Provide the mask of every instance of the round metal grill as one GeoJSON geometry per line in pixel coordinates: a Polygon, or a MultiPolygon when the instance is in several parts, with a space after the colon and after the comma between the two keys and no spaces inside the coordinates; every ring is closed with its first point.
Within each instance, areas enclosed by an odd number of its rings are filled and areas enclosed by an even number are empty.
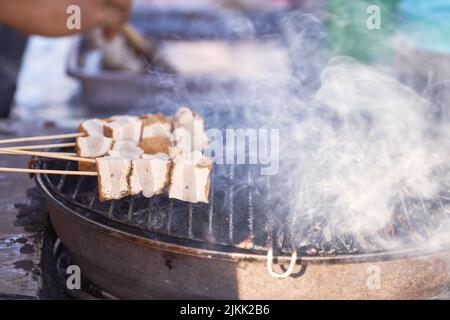
{"type": "MultiPolygon", "coordinates": [[[[264,254],[272,247],[280,254],[290,255],[293,244],[297,248],[299,255],[320,256],[359,253],[370,253],[383,251],[383,247],[369,236],[343,234],[320,217],[306,221],[301,227],[305,238],[295,239],[295,229],[300,226],[292,224],[292,216],[279,194],[274,195],[271,189],[271,181],[277,177],[259,175],[258,167],[253,165],[215,165],[213,172],[209,204],[194,204],[168,198],[166,193],[149,199],[142,196],[132,196],[110,202],[100,202],[97,193],[97,178],[91,177],[42,175],[43,180],[52,195],[66,204],[71,209],[91,219],[101,218],[129,227],[131,231],[145,231],[147,235],[173,242],[187,241],[199,246],[218,245],[224,250],[234,250],[264,254]]],[[[401,244],[410,246],[423,244],[443,221],[449,219],[448,207],[450,199],[442,195],[431,201],[420,199],[409,199],[402,195],[399,204],[398,212],[389,226],[380,232],[380,238],[387,241],[399,238],[404,240],[401,244]]],[[[60,160],[37,162],[37,166],[47,169],[76,170],[76,163],[60,160]]]]}

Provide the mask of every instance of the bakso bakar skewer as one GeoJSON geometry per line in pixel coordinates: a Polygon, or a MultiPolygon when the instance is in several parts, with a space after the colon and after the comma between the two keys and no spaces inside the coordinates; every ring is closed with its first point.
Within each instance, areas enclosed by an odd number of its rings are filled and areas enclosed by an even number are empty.
{"type": "Polygon", "coordinates": [[[169,138],[165,137],[157,136],[153,136],[155,137],[149,137],[142,140],[141,141],[139,145],[144,151],[147,154],[154,154],[163,153],[168,154],[169,150],[169,149],[172,145],[172,144],[169,138]]]}
{"type": "Polygon", "coordinates": [[[116,116],[109,118],[103,128],[103,132],[105,136],[110,137],[115,141],[122,141],[126,140],[134,142],[136,144],[138,144],[140,140],[142,127],[142,122],[139,117],[131,116],[116,116]]]}
{"type": "Polygon", "coordinates": [[[78,137],[76,140],[76,146],[77,156],[82,157],[92,158],[96,158],[104,156],[111,149],[112,145],[113,139],[102,136],[89,136],[87,137],[78,137]]]}
{"type": "Polygon", "coordinates": [[[151,155],[143,154],[142,159],[134,160],[132,162],[132,170],[129,181],[130,181],[130,191],[131,195],[137,195],[141,193],[145,197],[149,198],[155,195],[163,193],[163,192],[169,181],[169,176],[171,165],[168,155],[160,152],[159,154],[151,155]]]}
{"type": "Polygon", "coordinates": [[[131,169],[131,161],[115,157],[107,157],[98,158],[96,162],[98,177],[98,186],[99,198],[101,201],[105,201],[124,198],[123,197],[129,195],[129,188],[128,179],[131,169]]]}
{"type": "Polygon", "coordinates": [[[172,126],[171,119],[165,116],[161,113],[146,115],[141,116],[142,124],[142,139],[150,138],[156,136],[161,137],[165,137],[170,139],[172,130],[172,126]]]}
{"type": "Polygon", "coordinates": [[[142,134],[141,141],[139,145],[144,151],[147,154],[151,154],[164,153],[168,154],[168,148],[172,146],[172,126],[171,119],[167,117],[160,113],[157,114],[141,116],[142,122],[142,134]]]}
{"type": "MultiPolygon", "coordinates": [[[[76,138],[76,151],[78,157],[92,158],[93,159],[101,157],[107,154],[111,148],[113,139],[98,135],[92,135],[94,136],[80,137],[76,138]]],[[[78,162],[78,169],[81,171],[89,171],[94,172],[96,171],[96,167],[94,163],[78,162]]]]}
{"type": "MultiPolygon", "coordinates": [[[[110,117],[106,119],[89,119],[80,124],[78,133],[48,136],[20,138],[0,141],[0,143],[10,143],[68,138],[75,138],[75,142],[33,146],[17,146],[0,149],[0,154],[23,155],[30,155],[78,162],[79,175],[97,176],[99,201],[117,200],[130,195],[140,195],[149,198],[167,191],[169,197],[193,203],[208,203],[212,160],[201,152],[208,146],[203,117],[182,106],[172,118],[159,113],[136,116],[122,115],[110,117]],[[47,146],[76,147],[76,155],[65,152],[43,152],[18,150],[18,148],[42,148],[47,146]]],[[[74,171],[54,170],[45,170],[54,174],[74,174],[74,171]]],[[[6,172],[25,172],[26,169],[2,168],[6,172]]]]}
{"type": "Polygon", "coordinates": [[[143,150],[137,146],[134,142],[130,141],[118,141],[113,144],[113,148],[107,153],[111,156],[118,157],[129,160],[133,160],[141,158],[141,156],[144,152],[144,150],[143,150]]]}
{"type": "Polygon", "coordinates": [[[212,169],[212,160],[198,151],[194,151],[193,153],[176,156],[173,160],[169,187],[168,189],[169,197],[188,202],[196,203],[199,202],[208,203],[209,192],[210,188],[210,176],[212,169]]]}
{"type": "Polygon", "coordinates": [[[197,113],[192,112],[189,108],[185,107],[180,107],[176,113],[173,118],[173,124],[174,130],[173,134],[174,138],[174,142],[177,147],[181,148],[187,152],[198,151],[202,151],[208,147],[208,139],[205,130],[204,121],[202,117],[197,113]],[[189,137],[190,139],[190,147],[188,150],[189,144],[189,137]]]}
{"type": "Polygon", "coordinates": [[[103,136],[104,124],[105,126],[108,122],[106,120],[100,119],[91,119],[84,121],[80,124],[79,131],[87,136],[103,136]]]}

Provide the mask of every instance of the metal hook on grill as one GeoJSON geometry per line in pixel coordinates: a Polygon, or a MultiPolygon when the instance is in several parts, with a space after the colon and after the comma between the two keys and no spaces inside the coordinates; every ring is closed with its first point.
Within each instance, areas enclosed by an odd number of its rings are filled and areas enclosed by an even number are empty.
{"type": "Polygon", "coordinates": [[[294,245],[293,248],[291,257],[291,260],[288,269],[283,273],[278,273],[273,270],[273,246],[270,246],[267,255],[267,269],[270,275],[275,278],[286,278],[290,276],[293,273],[295,266],[297,258],[297,251],[294,245]]]}

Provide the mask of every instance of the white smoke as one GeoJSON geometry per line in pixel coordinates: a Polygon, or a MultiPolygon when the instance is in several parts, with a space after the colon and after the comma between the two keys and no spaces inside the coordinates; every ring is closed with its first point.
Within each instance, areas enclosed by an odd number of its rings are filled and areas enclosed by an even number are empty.
{"type": "Polygon", "coordinates": [[[339,225],[343,232],[372,234],[386,227],[392,219],[402,193],[412,197],[430,198],[438,193],[440,184],[434,172],[443,164],[442,157],[436,156],[434,137],[429,134],[430,129],[427,117],[430,105],[413,91],[391,77],[386,75],[372,67],[365,66],[348,58],[334,58],[322,72],[321,86],[308,106],[302,110],[303,114],[301,122],[292,123],[292,145],[287,147],[297,151],[295,157],[299,165],[292,165],[291,182],[296,190],[292,204],[296,218],[301,220],[304,215],[325,214],[331,224],[339,225]]]}
{"type": "MultiPolygon", "coordinates": [[[[281,170],[271,188],[278,189],[280,202],[286,202],[291,216],[291,231],[297,245],[307,245],[312,231],[321,229],[322,237],[332,245],[338,234],[357,238],[362,249],[377,249],[397,247],[411,241],[424,241],[429,238],[442,239],[438,233],[445,233],[449,229],[443,224],[442,211],[448,211],[448,202],[442,202],[441,194],[449,188],[447,159],[450,152],[450,128],[447,117],[445,95],[440,94],[439,106],[398,80],[393,69],[363,64],[349,57],[334,57],[326,60],[326,52],[321,45],[326,34],[322,25],[313,15],[291,14],[283,18],[284,36],[288,43],[293,72],[289,75],[281,73],[277,76],[261,74],[258,82],[246,88],[240,97],[248,107],[240,112],[248,119],[262,126],[280,129],[280,145],[281,170]],[[410,220],[399,227],[411,230],[397,237],[385,237],[389,230],[415,216],[425,219],[412,226],[410,220]],[[426,229],[426,234],[416,232],[415,228],[426,229]]],[[[280,221],[286,215],[282,208],[274,208],[274,212],[280,212],[280,221]]]]}
{"type": "MultiPolygon", "coordinates": [[[[271,185],[275,206],[273,210],[280,220],[285,219],[289,210],[291,217],[291,232],[297,245],[308,245],[315,230],[322,232],[322,239],[334,246],[340,235],[356,237],[363,249],[368,249],[368,239],[377,243],[371,249],[393,248],[413,239],[423,241],[428,238],[441,239],[436,233],[446,234],[448,227],[437,217],[448,212],[450,197],[441,196],[449,191],[448,167],[446,163],[450,153],[450,117],[437,117],[446,105],[446,95],[440,95],[438,113],[434,103],[399,81],[388,69],[366,65],[347,57],[328,58],[323,46],[326,30],[316,16],[292,13],[282,18],[283,34],[266,37],[265,42],[274,40],[287,44],[291,72],[283,70],[266,72],[260,69],[254,81],[249,80],[232,93],[220,86],[209,88],[207,95],[198,96],[186,94],[189,90],[182,85],[178,89],[179,102],[189,105],[205,115],[208,127],[238,128],[250,124],[256,128],[280,129],[280,170],[271,185]],[[398,225],[403,218],[407,221],[409,216],[419,215],[437,226],[433,234],[415,234],[414,226],[407,225],[406,240],[399,237],[384,237],[394,225],[398,225]],[[420,204],[411,206],[410,200],[420,204]]],[[[174,100],[172,96],[166,101],[170,106],[174,100]]]]}

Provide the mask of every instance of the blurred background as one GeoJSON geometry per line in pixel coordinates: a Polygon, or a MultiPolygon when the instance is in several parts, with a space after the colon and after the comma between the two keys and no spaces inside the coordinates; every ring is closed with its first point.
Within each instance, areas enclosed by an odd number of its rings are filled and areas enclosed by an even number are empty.
{"type": "Polygon", "coordinates": [[[334,0],[204,0],[135,0],[130,20],[131,24],[157,47],[157,59],[150,64],[134,52],[120,36],[112,40],[102,39],[101,33],[93,31],[83,35],[54,38],[35,36],[29,37],[17,82],[14,103],[10,116],[14,118],[26,118],[32,115],[52,119],[76,119],[97,114],[111,114],[120,110],[136,113],[143,109],[150,112],[167,110],[172,104],[188,102],[201,91],[208,91],[209,86],[230,88],[253,82],[262,75],[269,75],[290,73],[303,64],[298,72],[305,82],[313,83],[323,61],[334,55],[348,55],[368,64],[382,65],[395,70],[396,76],[422,94],[429,94],[438,100],[448,93],[450,38],[450,0],[360,0],[356,1],[334,0]],[[372,4],[380,8],[381,29],[371,29],[366,26],[370,15],[367,10],[372,4]],[[285,28],[290,19],[299,21],[295,27],[285,28]],[[313,25],[298,16],[308,14],[313,25]],[[292,51],[294,44],[302,48],[292,51]],[[169,65],[169,69],[160,68],[169,65]]]}

